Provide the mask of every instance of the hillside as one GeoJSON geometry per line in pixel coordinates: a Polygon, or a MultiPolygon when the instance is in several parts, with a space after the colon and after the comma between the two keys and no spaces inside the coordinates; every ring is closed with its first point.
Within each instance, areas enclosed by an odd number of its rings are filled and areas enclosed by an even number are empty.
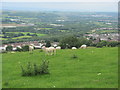
{"type": "Polygon", "coordinates": [[[72,50],[68,49],[64,50],[58,50],[56,55],[54,56],[45,56],[44,52],[40,52],[40,50],[35,50],[32,55],[28,52],[22,52],[10,53],[6,53],[2,55],[3,57],[2,63],[3,69],[3,78],[2,76],[3,82],[3,88],[117,88],[118,84],[118,64],[118,52],[117,47],[113,48],[94,48],[82,49],[72,50]],[[33,64],[35,63],[40,64],[42,60],[47,60],[51,63],[49,63],[49,68],[50,74],[27,77],[22,77],[21,74],[21,70],[20,66],[26,66],[27,63],[30,62],[33,64]],[[77,56],[77,58],[72,58],[73,54],[77,56]]]}

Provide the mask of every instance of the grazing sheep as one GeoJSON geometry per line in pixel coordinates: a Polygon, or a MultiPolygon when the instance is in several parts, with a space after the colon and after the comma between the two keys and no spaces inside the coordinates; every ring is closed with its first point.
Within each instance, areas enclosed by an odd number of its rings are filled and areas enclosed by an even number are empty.
{"type": "Polygon", "coordinates": [[[18,48],[13,48],[13,51],[16,51],[17,49],[18,48]]]}
{"type": "Polygon", "coordinates": [[[8,45],[3,46],[5,47],[0,47],[0,53],[2,53],[6,52],[6,49],[8,45]]]}
{"type": "Polygon", "coordinates": [[[86,46],[85,44],[80,47],[81,48],[86,49],[87,48],[87,44],[86,46]]]}
{"type": "Polygon", "coordinates": [[[74,50],[78,48],[74,47],[72,47],[73,50],[74,48],[74,50]]]}
{"type": "Polygon", "coordinates": [[[44,46],[43,48],[42,46],[43,52],[44,50],[46,54],[49,55],[55,55],[56,53],[56,48],[52,47],[47,48],[44,46]]]}
{"type": "Polygon", "coordinates": [[[59,46],[57,47],[55,48],[57,49],[61,49],[61,47],[59,46]]]}
{"type": "Polygon", "coordinates": [[[30,45],[29,46],[29,52],[31,52],[31,54],[34,49],[34,45],[32,44],[30,45]]]}

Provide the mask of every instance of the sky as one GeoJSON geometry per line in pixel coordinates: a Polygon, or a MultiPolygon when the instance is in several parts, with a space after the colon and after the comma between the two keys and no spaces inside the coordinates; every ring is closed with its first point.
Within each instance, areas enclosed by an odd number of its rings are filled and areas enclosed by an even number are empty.
{"type": "Polygon", "coordinates": [[[119,0],[0,0],[3,2],[119,2],[119,0]]]}
{"type": "Polygon", "coordinates": [[[2,9],[5,10],[15,10],[30,11],[73,11],[88,12],[118,12],[118,1],[120,0],[2,0],[2,9]]]}

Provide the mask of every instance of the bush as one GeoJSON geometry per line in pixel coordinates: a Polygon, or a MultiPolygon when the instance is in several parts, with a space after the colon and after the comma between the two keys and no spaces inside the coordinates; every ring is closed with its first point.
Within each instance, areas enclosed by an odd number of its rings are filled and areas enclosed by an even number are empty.
{"type": "Polygon", "coordinates": [[[108,43],[108,46],[111,47],[115,47],[119,45],[120,44],[116,41],[112,41],[108,43]]]}
{"type": "Polygon", "coordinates": [[[63,38],[60,42],[60,47],[61,45],[62,49],[68,48],[71,49],[73,47],[79,48],[81,45],[86,44],[87,46],[91,46],[89,45],[93,42],[90,40],[88,40],[84,38],[79,38],[75,36],[71,36],[63,38]]]}
{"type": "Polygon", "coordinates": [[[29,51],[29,46],[27,45],[23,46],[22,47],[23,51],[29,51]]]}
{"type": "Polygon", "coordinates": [[[6,51],[12,51],[13,49],[13,47],[11,46],[7,46],[6,49],[6,51]]]}
{"type": "Polygon", "coordinates": [[[26,71],[21,65],[22,75],[23,76],[33,76],[45,74],[49,74],[48,66],[49,62],[45,60],[44,60],[40,66],[37,66],[37,64],[32,65],[29,61],[28,63],[26,71]]]}
{"type": "Polygon", "coordinates": [[[60,45],[62,49],[75,47],[79,48],[80,47],[80,43],[78,38],[73,36],[69,36],[69,37],[64,38],[60,41],[60,45]]]}
{"type": "Polygon", "coordinates": [[[50,41],[46,41],[46,47],[50,47],[51,45],[50,41]]]}
{"type": "Polygon", "coordinates": [[[78,58],[75,54],[71,57],[74,59],[78,58]]]}
{"type": "Polygon", "coordinates": [[[101,43],[99,43],[95,46],[98,48],[102,48],[103,47],[101,43]]]}

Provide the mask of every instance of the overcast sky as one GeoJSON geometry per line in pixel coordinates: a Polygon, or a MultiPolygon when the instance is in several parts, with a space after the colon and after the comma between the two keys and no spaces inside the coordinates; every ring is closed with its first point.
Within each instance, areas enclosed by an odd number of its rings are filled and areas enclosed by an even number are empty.
{"type": "Polygon", "coordinates": [[[24,10],[31,11],[74,11],[89,12],[118,12],[118,1],[120,0],[2,0],[2,4],[3,10],[22,10],[26,11],[24,10]]]}
{"type": "Polygon", "coordinates": [[[119,2],[119,0],[0,0],[3,2],[119,2]]]}

